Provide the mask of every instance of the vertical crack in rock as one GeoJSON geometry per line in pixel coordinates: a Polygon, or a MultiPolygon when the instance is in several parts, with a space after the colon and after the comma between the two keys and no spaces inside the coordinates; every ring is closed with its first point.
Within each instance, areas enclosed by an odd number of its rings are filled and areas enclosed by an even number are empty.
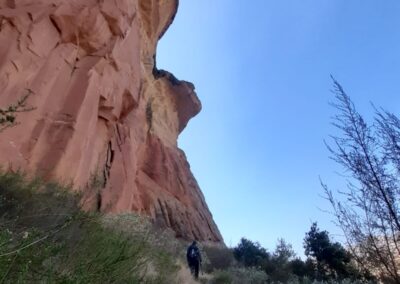
{"type": "Polygon", "coordinates": [[[100,212],[102,207],[102,198],[101,191],[100,188],[96,194],[97,203],[96,204],[96,208],[97,212],[100,212]]]}
{"type": "Polygon", "coordinates": [[[49,18],[54,27],[58,32],[61,36],[62,32],[59,26],[58,26],[56,21],[55,21],[53,16],[50,16],[49,18]]]}
{"type": "Polygon", "coordinates": [[[104,181],[103,188],[105,188],[110,177],[110,174],[112,165],[114,158],[114,151],[112,148],[112,142],[110,141],[109,140],[106,155],[106,159],[103,171],[103,175],[104,181]]]}
{"type": "MultiPolygon", "coordinates": [[[[122,152],[122,148],[121,147],[124,142],[124,139],[121,134],[119,125],[117,123],[114,128],[116,133],[115,138],[116,138],[116,142],[120,152],[122,152]]],[[[111,168],[111,165],[110,166],[111,168]]]]}
{"type": "Polygon", "coordinates": [[[153,113],[152,109],[151,100],[149,100],[146,105],[146,119],[148,126],[148,131],[149,133],[152,127],[153,113]]]}

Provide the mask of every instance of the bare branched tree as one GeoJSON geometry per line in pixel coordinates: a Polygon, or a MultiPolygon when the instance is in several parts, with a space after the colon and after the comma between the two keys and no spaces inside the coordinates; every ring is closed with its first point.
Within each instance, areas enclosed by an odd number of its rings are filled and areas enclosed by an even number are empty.
{"type": "Polygon", "coordinates": [[[341,132],[341,136],[332,136],[331,144],[326,143],[332,159],[344,167],[349,174],[346,189],[339,191],[340,199],[326,185],[322,184],[328,199],[332,205],[337,222],[343,231],[347,242],[347,246],[357,261],[360,267],[377,275],[386,283],[400,283],[400,214],[399,210],[400,200],[400,120],[393,114],[381,109],[375,109],[375,122],[369,126],[357,111],[353,103],[340,84],[333,78],[334,86],[335,101],[332,105],[338,110],[338,114],[333,118],[333,125],[341,132]]]}
{"type": "Polygon", "coordinates": [[[29,96],[33,94],[33,90],[27,89],[27,93],[19,99],[16,103],[5,108],[0,108],[0,132],[9,127],[13,126],[17,124],[16,119],[16,117],[17,113],[30,111],[34,109],[33,107],[28,107],[27,104],[27,100],[29,96]]]}

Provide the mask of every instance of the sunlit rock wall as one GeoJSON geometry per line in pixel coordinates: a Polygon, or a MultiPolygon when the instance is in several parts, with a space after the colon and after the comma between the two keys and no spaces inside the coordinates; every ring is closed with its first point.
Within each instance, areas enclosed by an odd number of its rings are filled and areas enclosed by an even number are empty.
{"type": "Polygon", "coordinates": [[[89,209],[117,213],[133,211],[148,215],[158,224],[172,228],[178,237],[220,242],[222,238],[214,222],[184,154],[177,146],[177,138],[190,119],[200,111],[201,104],[194,91],[194,86],[190,83],[178,80],[170,73],[156,69],[154,60],[158,41],[171,23],[179,6],[175,0],[0,0],[0,108],[12,104],[29,93],[27,104],[34,110],[17,114],[18,125],[4,130],[0,135],[0,165],[4,168],[21,169],[31,174],[68,183],[73,183],[75,189],[83,191],[83,206],[89,209]]]}

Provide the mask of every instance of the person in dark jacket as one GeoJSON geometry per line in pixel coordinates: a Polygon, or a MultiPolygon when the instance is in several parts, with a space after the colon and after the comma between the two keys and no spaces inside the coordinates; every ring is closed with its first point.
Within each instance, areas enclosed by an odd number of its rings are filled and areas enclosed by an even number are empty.
{"type": "Polygon", "coordinates": [[[201,265],[202,260],[199,248],[197,247],[197,243],[196,241],[192,241],[194,242],[188,247],[187,251],[187,255],[186,255],[189,268],[190,268],[192,275],[194,275],[195,279],[198,279],[200,265],[201,265]]]}

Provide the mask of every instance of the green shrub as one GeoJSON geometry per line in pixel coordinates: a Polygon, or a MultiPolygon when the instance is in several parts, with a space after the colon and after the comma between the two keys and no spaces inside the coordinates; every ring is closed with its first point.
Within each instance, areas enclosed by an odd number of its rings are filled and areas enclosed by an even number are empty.
{"type": "Polygon", "coordinates": [[[113,283],[117,281],[125,282],[138,283],[141,277],[140,272],[148,259],[147,256],[147,245],[145,240],[131,238],[121,234],[117,234],[102,227],[93,220],[88,223],[83,225],[84,234],[76,244],[75,246],[71,246],[62,257],[68,262],[64,264],[69,271],[69,277],[73,282],[80,283],[113,283]]]}
{"type": "Polygon", "coordinates": [[[214,275],[214,277],[211,282],[213,284],[229,284],[233,283],[233,277],[228,271],[224,270],[220,271],[216,271],[214,275]]]}
{"type": "Polygon", "coordinates": [[[211,283],[232,284],[260,284],[267,283],[268,277],[264,272],[255,268],[232,267],[226,270],[218,270],[214,273],[214,277],[211,283]]]}
{"type": "Polygon", "coordinates": [[[258,242],[254,242],[245,238],[242,238],[237,246],[233,248],[233,253],[236,260],[242,264],[247,267],[256,267],[263,266],[264,263],[270,259],[270,255],[265,248],[262,247],[258,242]]]}
{"type": "Polygon", "coordinates": [[[202,248],[204,253],[203,262],[203,268],[205,272],[209,273],[214,271],[215,270],[225,270],[232,266],[234,262],[234,258],[232,250],[228,248],[219,246],[206,246],[202,248]]]}

